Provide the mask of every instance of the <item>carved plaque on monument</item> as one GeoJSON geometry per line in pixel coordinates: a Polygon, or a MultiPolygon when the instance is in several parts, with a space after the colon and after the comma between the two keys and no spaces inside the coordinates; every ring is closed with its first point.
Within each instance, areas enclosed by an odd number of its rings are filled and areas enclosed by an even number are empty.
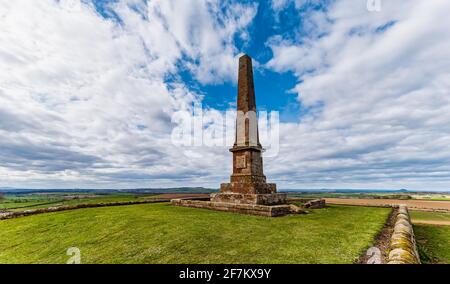
{"type": "Polygon", "coordinates": [[[244,155],[242,156],[237,156],[236,159],[236,168],[241,169],[246,168],[246,156],[244,155]]]}

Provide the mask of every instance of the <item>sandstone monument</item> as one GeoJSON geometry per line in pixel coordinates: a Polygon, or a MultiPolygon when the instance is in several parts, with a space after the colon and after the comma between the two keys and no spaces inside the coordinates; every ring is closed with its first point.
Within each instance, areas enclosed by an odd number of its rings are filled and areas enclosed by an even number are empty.
{"type": "Polygon", "coordinates": [[[242,204],[250,204],[271,205],[282,204],[286,203],[286,194],[276,193],[276,184],[266,183],[266,178],[263,173],[262,148],[259,139],[258,126],[256,112],[256,104],[253,77],[252,60],[247,54],[239,58],[238,92],[237,103],[236,133],[234,146],[230,150],[233,154],[233,173],[230,179],[230,183],[221,184],[221,192],[216,194],[212,194],[211,201],[216,202],[228,202],[242,204]]]}
{"type": "Polygon", "coordinates": [[[239,60],[238,94],[237,101],[237,110],[235,143],[230,150],[233,155],[233,172],[230,179],[230,183],[221,184],[220,193],[211,194],[210,200],[192,199],[176,199],[172,200],[172,204],[182,206],[213,209],[215,210],[237,212],[241,213],[268,216],[278,216],[285,215],[291,212],[292,207],[286,204],[287,195],[282,193],[277,193],[275,184],[267,183],[263,171],[262,153],[263,149],[260,143],[259,138],[256,110],[256,104],[253,77],[252,59],[247,55],[243,55],[239,60]]]}

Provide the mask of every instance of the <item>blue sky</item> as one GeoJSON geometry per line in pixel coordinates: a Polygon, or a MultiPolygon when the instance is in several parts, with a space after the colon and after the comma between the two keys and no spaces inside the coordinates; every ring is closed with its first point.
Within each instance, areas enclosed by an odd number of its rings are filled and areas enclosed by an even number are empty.
{"type": "Polygon", "coordinates": [[[450,5],[447,0],[380,0],[379,9],[373,10],[366,0],[271,0],[264,1],[172,0],[46,0],[36,1],[18,0],[0,2],[0,69],[5,71],[0,74],[0,187],[61,188],[73,187],[108,188],[192,186],[217,187],[228,180],[231,169],[231,157],[227,149],[230,145],[182,147],[173,142],[174,114],[184,111],[192,112],[194,105],[203,104],[205,121],[213,121],[227,110],[233,108],[236,99],[237,65],[239,56],[246,53],[253,57],[257,103],[260,110],[280,112],[278,155],[265,157],[265,172],[269,180],[277,183],[279,188],[383,188],[450,189],[450,98],[450,37],[448,12],[450,5]]]}
{"type": "MultiPolygon", "coordinates": [[[[256,14],[252,21],[247,27],[250,38],[243,40],[236,34],[233,39],[237,51],[248,54],[261,65],[267,63],[273,56],[271,49],[266,43],[275,35],[282,35],[288,38],[292,36],[292,30],[297,27],[301,26],[302,22],[294,3],[287,5],[286,9],[280,12],[280,17],[284,18],[282,21],[274,17],[271,1],[259,1],[257,7],[256,14]]],[[[259,108],[269,111],[275,110],[281,112],[281,121],[298,121],[302,111],[296,99],[297,95],[289,91],[298,83],[298,79],[290,71],[282,72],[274,72],[268,68],[255,68],[255,81],[259,108]]],[[[204,98],[202,102],[204,106],[222,110],[228,109],[236,101],[236,82],[228,80],[221,82],[215,82],[211,84],[203,84],[198,82],[192,75],[181,68],[178,73],[184,83],[188,84],[190,88],[204,95],[204,98]]],[[[97,11],[103,16],[107,18],[111,18],[120,23],[120,19],[113,17],[114,13],[109,4],[117,2],[116,0],[100,0],[98,1],[93,1],[97,11]]],[[[305,11],[312,9],[317,10],[322,9],[324,4],[319,3],[311,3],[301,8],[305,11]]],[[[255,1],[240,1],[240,3],[249,4],[256,3],[255,1]]],[[[221,8],[225,10],[226,6],[221,8]]],[[[329,1],[322,1],[325,3],[329,1]]]]}

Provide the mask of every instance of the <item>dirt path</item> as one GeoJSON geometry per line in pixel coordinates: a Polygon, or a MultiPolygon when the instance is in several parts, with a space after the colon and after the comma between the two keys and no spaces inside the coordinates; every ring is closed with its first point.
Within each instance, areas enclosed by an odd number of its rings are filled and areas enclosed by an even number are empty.
{"type": "Polygon", "coordinates": [[[422,224],[433,225],[450,226],[450,221],[446,221],[430,220],[414,220],[413,218],[412,223],[415,224],[422,224]]]}
{"type": "Polygon", "coordinates": [[[407,205],[409,209],[416,210],[422,210],[437,211],[450,212],[450,202],[446,201],[440,201],[418,200],[404,200],[382,199],[355,199],[333,198],[325,198],[326,202],[330,204],[349,205],[367,206],[388,207],[395,205],[403,204],[407,205]]]}

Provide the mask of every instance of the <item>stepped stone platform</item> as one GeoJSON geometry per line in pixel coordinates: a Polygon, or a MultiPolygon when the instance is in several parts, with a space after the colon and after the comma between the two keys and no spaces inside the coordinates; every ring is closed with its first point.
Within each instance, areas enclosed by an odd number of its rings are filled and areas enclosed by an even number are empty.
{"type": "MultiPolygon", "coordinates": [[[[286,215],[290,213],[303,213],[303,208],[287,204],[287,194],[283,193],[277,193],[276,184],[267,182],[263,170],[263,158],[262,154],[264,150],[259,140],[258,123],[256,109],[255,91],[254,86],[252,60],[248,55],[244,55],[239,58],[238,85],[235,142],[230,150],[233,157],[233,170],[230,178],[230,182],[221,184],[219,193],[211,194],[211,198],[207,200],[183,199],[174,199],[171,201],[173,205],[208,209],[272,217],[286,215]]],[[[321,205],[314,204],[316,207],[321,205]]]]}
{"type": "Polygon", "coordinates": [[[262,194],[248,194],[240,193],[224,192],[219,193],[211,194],[211,201],[216,202],[228,203],[243,204],[249,204],[264,205],[268,206],[271,205],[275,205],[286,204],[287,194],[280,193],[262,194]]]}
{"type": "MultiPolygon", "coordinates": [[[[171,202],[173,205],[180,206],[213,210],[238,213],[270,217],[284,216],[293,212],[291,206],[286,204],[278,205],[268,205],[252,204],[238,203],[222,202],[212,201],[208,199],[172,199],[171,202]]],[[[299,211],[295,211],[296,214],[300,213],[299,211]]]]}

